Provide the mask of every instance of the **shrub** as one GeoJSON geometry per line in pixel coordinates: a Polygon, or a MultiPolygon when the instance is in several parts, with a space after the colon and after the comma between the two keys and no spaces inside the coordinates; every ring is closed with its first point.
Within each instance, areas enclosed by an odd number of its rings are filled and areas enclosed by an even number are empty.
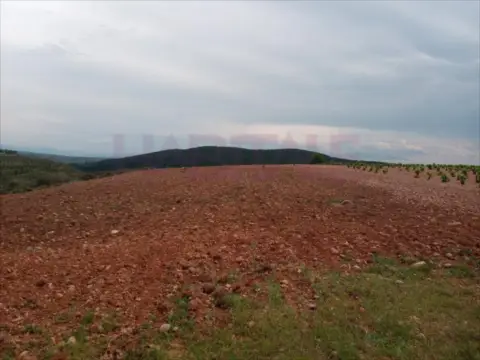
{"type": "Polygon", "coordinates": [[[441,181],[444,183],[451,181],[450,180],[447,175],[443,174],[441,176],[441,181]]]}
{"type": "Polygon", "coordinates": [[[322,164],[327,162],[327,159],[325,155],[317,153],[317,154],[314,155],[310,163],[313,164],[322,164]]]}

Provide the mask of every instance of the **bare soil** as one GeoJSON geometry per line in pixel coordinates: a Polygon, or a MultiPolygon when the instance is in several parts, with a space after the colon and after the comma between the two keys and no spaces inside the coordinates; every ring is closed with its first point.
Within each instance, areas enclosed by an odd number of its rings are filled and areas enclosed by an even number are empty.
{"type": "Polygon", "coordinates": [[[300,268],[328,269],[337,268],[342,271],[354,271],[371,261],[372,253],[419,259],[433,259],[440,265],[462,260],[465,255],[480,257],[480,189],[474,184],[441,183],[439,179],[414,179],[413,174],[391,169],[388,174],[376,174],[335,166],[241,166],[138,171],[108,178],[74,183],[24,194],[1,196],[0,263],[0,323],[16,343],[30,336],[21,331],[28,323],[53,332],[55,342],[77,327],[81,318],[91,309],[97,318],[113,311],[120,322],[117,332],[132,331],[153,314],[160,324],[167,318],[174,298],[180,293],[190,298],[190,311],[202,322],[204,311],[213,305],[213,297],[201,289],[206,284],[223,284],[225,291],[234,291],[248,296],[266,276],[273,276],[281,282],[286,295],[292,299],[303,298],[306,305],[311,295],[298,276],[300,268]]]}

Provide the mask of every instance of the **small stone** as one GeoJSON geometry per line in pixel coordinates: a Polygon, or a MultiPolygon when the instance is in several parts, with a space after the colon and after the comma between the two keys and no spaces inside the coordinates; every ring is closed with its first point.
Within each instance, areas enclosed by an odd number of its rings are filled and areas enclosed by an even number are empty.
{"type": "Polygon", "coordinates": [[[46,285],[46,281],[43,279],[38,280],[35,284],[38,287],[44,287],[42,286],[46,285]]]}
{"type": "Polygon", "coordinates": [[[458,226],[462,225],[462,223],[457,221],[453,221],[451,222],[450,223],[449,221],[448,226],[458,226]]]}
{"type": "Polygon", "coordinates": [[[250,321],[247,323],[248,327],[252,328],[250,327],[252,327],[256,324],[255,323],[254,321],[250,321]]]}
{"type": "Polygon", "coordinates": [[[281,285],[283,286],[287,286],[289,285],[289,281],[285,279],[284,279],[280,281],[281,285]]]}
{"type": "Polygon", "coordinates": [[[159,329],[162,332],[167,332],[171,329],[171,325],[167,323],[165,323],[161,325],[159,329]]]}
{"type": "Polygon", "coordinates": [[[68,338],[67,343],[71,345],[72,345],[76,344],[76,338],[73,336],[72,336],[68,338]]]}
{"type": "Polygon", "coordinates": [[[31,354],[27,351],[23,351],[19,356],[18,359],[21,360],[37,360],[37,357],[31,354]]]}
{"type": "Polygon", "coordinates": [[[416,333],[416,338],[420,340],[425,340],[426,338],[426,336],[422,333],[418,333],[417,335],[416,333]]]}
{"type": "Polygon", "coordinates": [[[210,294],[214,292],[215,290],[215,285],[212,283],[207,283],[203,285],[202,289],[205,294],[210,294]]]}
{"type": "Polygon", "coordinates": [[[111,235],[115,235],[119,233],[119,230],[115,229],[114,229],[112,230],[111,231],[111,235]]]}
{"type": "Polygon", "coordinates": [[[398,285],[404,284],[405,283],[401,280],[397,280],[394,282],[398,285]]]}
{"type": "Polygon", "coordinates": [[[419,268],[425,266],[426,266],[426,262],[424,261],[419,261],[411,265],[412,268],[419,268]]]}
{"type": "Polygon", "coordinates": [[[454,255],[451,253],[446,253],[446,255],[445,256],[449,259],[454,259],[454,255]]]}
{"type": "Polygon", "coordinates": [[[258,268],[257,272],[261,273],[264,272],[268,272],[273,270],[273,266],[269,264],[263,264],[258,268]]]}
{"type": "Polygon", "coordinates": [[[194,311],[196,311],[201,307],[202,303],[200,299],[196,298],[195,298],[191,300],[190,301],[188,305],[189,310],[194,311]]]}
{"type": "Polygon", "coordinates": [[[309,309],[312,310],[316,310],[317,306],[315,303],[309,303],[308,306],[309,309]]]}
{"type": "Polygon", "coordinates": [[[354,265],[352,268],[357,271],[360,271],[361,269],[362,268],[358,265],[354,265]]]}
{"type": "Polygon", "coordinates": [[[338,249],[332,247],[330,250],[333,255],[337,255],[339,254],[339,250],[336,250],[338,249]]]}
{"type": "Polygon", "coordinates": [[[239,256],[236,258],[236,262],[238,263],[242,263],[244,260],[245,259],[241,256],[239,256]]]}
{"type": "Polygon", "coordinates": [[[75,286],[73,285],[69,285],[68,289],[70,292],[74,292],[75,290],[75,286]]]}
{"type": "Polygon", "coordinates": [[[442,266],[445,268],[451,268],[452,266],[452,264],[450,263],[446,263],[442,266]]]}

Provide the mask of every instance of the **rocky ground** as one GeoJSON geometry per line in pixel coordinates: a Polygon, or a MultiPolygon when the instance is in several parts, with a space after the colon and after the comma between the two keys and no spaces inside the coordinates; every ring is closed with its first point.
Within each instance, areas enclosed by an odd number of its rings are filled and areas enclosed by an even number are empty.
{"type": "MultiPolygon", "coordinates": [[[[231,291],[248,297],[266,277],[274,277],[280,282],[287,299],[299,306],[310,307],[314,294],[303,284],[299,273],[305,268],[318,270],[334,268],[347,272],[358,271],[372,260],[372,253],[414,260],[431,259],[439,266],[448,267],[467,257],[480,257],[480,189],[472,183],[464,186],[454,183],[442,184],[439,179],[416,179],[410,174],[396,170],[378,174],[334,166],[297,166],[246,166],[153,170],[133,172],[108,178],[74,183],[24,194],[1,196],[0,263],[0,350],[7,342],[21,349],[37,329],[48,329],[53,343],[61,341],[76,328],[85,315],[91,313],[96,320],[115,315],[115,326],[110,329],[112,336],[131,333],[146,320],[154,318],[159,326],[167,322],[176,298],[181,295],[188,300],[188,310],[198,322],[208,322],[204,315],[210,307],[227,308],[223,296],[231,291]],[[24,331],[30,325],[33,331],[24,331]]],[[[88,321],[92,335],[104,331],[105,322],[88,321]]]]}

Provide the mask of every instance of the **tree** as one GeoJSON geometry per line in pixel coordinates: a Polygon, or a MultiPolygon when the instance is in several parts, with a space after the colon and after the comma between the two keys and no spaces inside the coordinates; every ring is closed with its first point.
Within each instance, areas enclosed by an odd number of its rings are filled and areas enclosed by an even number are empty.
{"type": "Polygon", "coordinates": [[[314,155],[311,161],[311,164],[323,164],[327,162],[327,159],[325,155],[317,153],[317,154],[314,155]]]}

